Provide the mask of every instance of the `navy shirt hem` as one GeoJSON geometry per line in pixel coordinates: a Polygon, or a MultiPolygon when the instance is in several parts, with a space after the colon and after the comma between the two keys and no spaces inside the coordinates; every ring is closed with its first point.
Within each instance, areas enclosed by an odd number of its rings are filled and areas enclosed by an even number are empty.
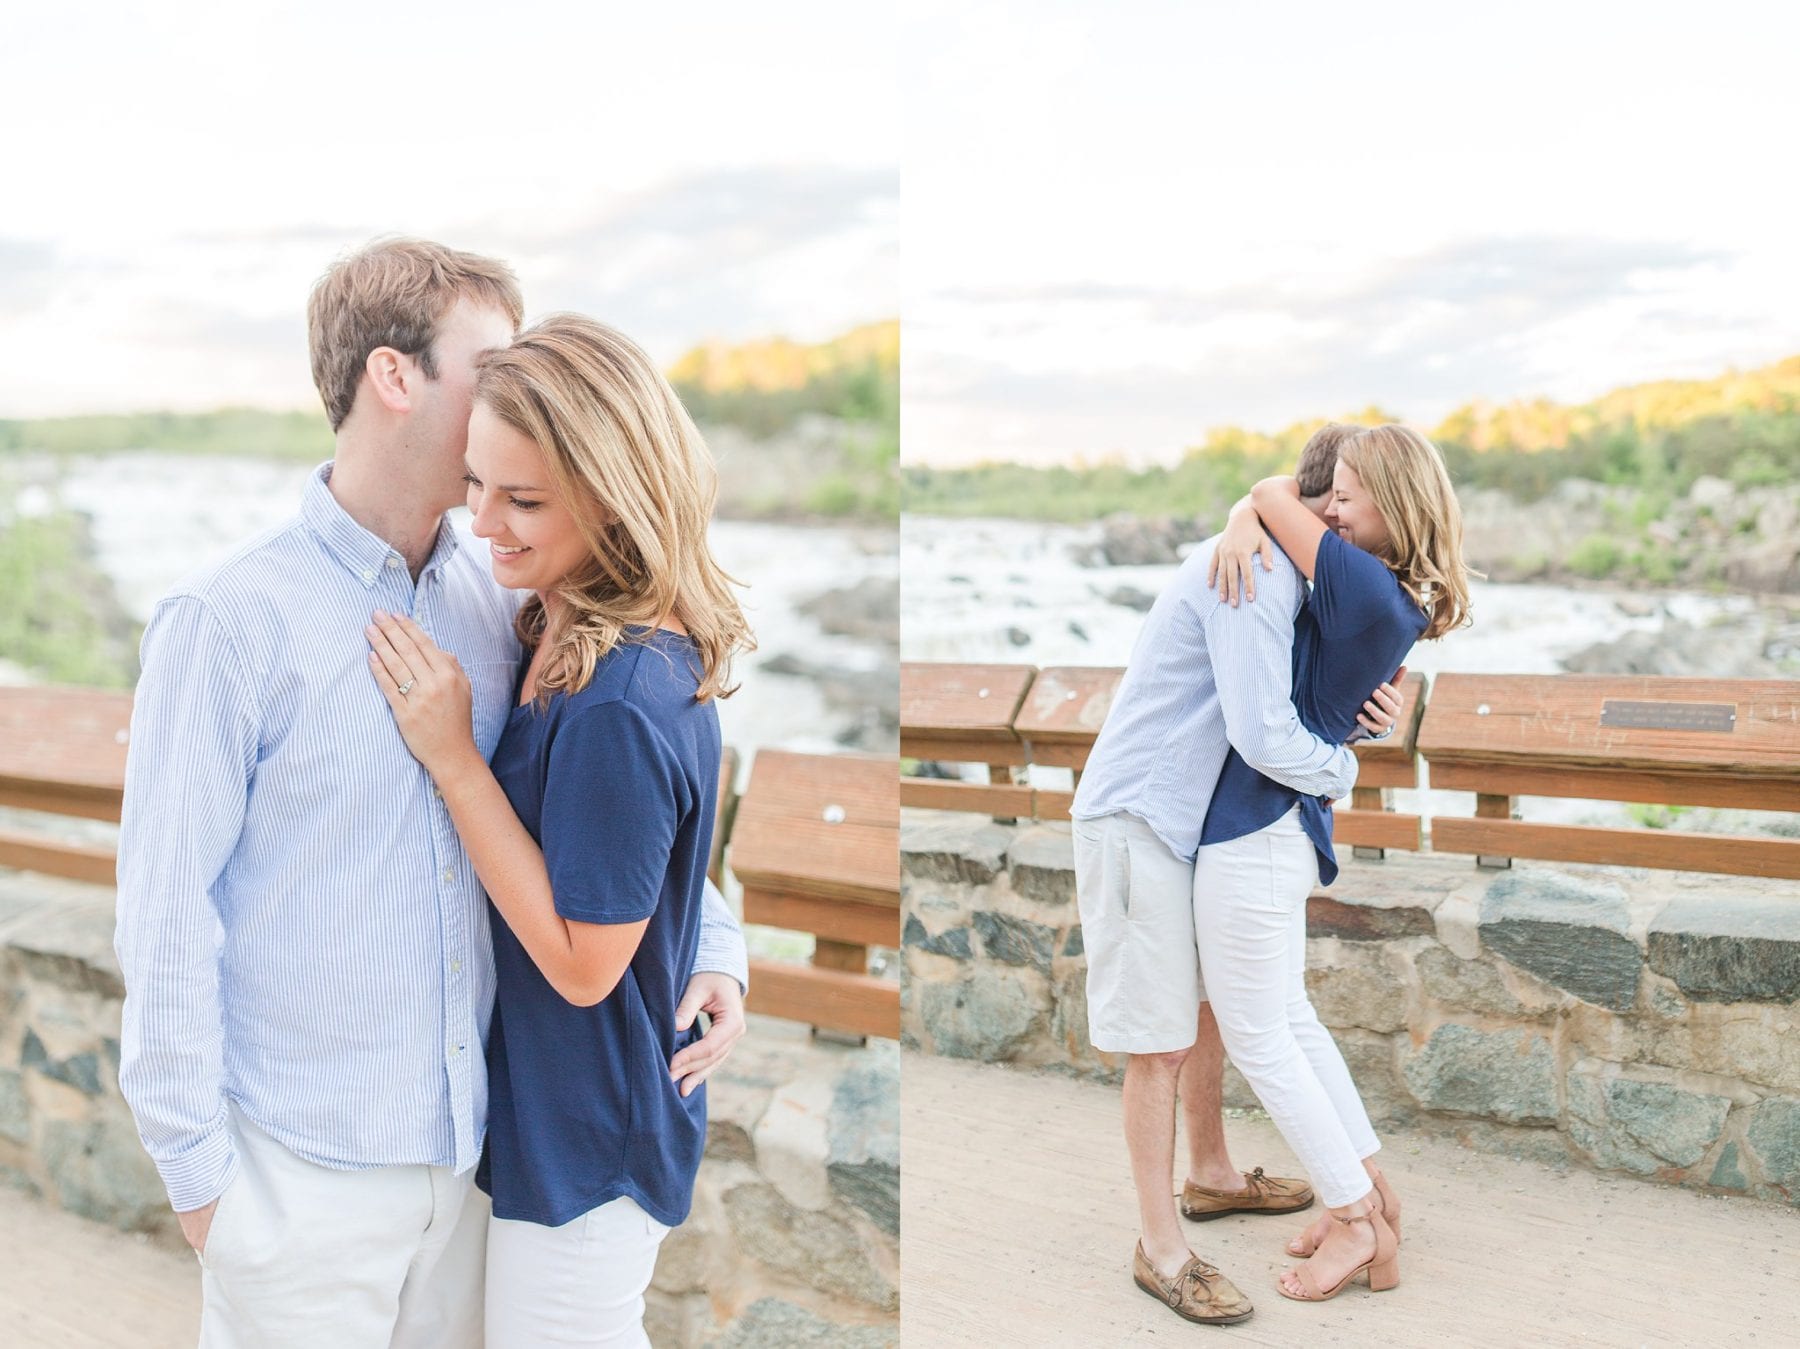
{"type": "Polygon", "coordinates": [[[632,1185],[615,1183],[602,1188],[590,1199],[575,1202],[575,1206],[565,1213],[561,1206],[541,1213],[517,1208],[493,1196],[491,1190],[486,1190],[492,1200],[493,1216],[504,1220],[529,1222],[548,1227],[562,1227],[604,1204],[622,1197],[630,1197],[656,1221],[670,1228],[678,1227],[685,1221],[691,1209],[691,1200],[680,1210],[671,1210],[653,1202],[632,1185]]]}

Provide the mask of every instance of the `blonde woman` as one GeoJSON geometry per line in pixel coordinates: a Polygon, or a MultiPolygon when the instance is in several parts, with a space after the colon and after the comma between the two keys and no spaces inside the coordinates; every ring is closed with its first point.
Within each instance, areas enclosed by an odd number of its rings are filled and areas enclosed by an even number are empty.
{"type": "MultiPolygon", "coordinates": [[[[1314,1301],[1332,1297],[1365,1270],[1372,1290],[1383,1291],[1398,1283],[1398,1202],[1373,1159],[1380,1147],[1342,1057],[1310,1004],[1305,985],[1306,898],[1316,883],[1335,880],[1330,813],[1322,798],[1304,796],[1256,772],[1233,750],[1226,761],[1203,828],[1194,873],[1194,914],[1203,977],[1226,1050],[1306,1169],[1328,1213],[1288,1249],[1311,1260],[1280,1275],[1277,1288],[1285,1297],[1314,1301]]],[[[1257,518],[1314,587],[1295,625],[1293,700],[1303,726],[1328,742],[1351,738],[1368,689],[1397,673],[1416,639],[1440,637],[1468,621],[1469,600],[1459,508],[1441,458],[1428,440],[1403,426],[1363,429],[1342,443],[1324,519],[1302,503],[1293,477],[1267,478],[1238,507],[1218,551],[1222,578],[1234,584],[1263,540],[1257,518]]]]}
{"type": "Polygon", "coordinates": [[[476,1179],[492,1198],[487,1257],[486,1336],[496,1349],[545,1344],[644,1345],[643,1300],[661,1239],[686,1217],[705,1136],[705,1092],[683,1093],[669,1074],[669,1056],[697,1034],[675,1030],[676,1005],[696,944],[721,757],[715,698],[728,695],[732,655],[753,645],[747,625],[706,539],[716,486],[710,456],[676,395],[642,350],[621,334],[580,316],[554,315],[483,361],[467,440],[468,504],[502,585],[531,592],[517,619],[526,653],[513,709],[489,769],[471,739],[468,682],[455,662],[410,621],[377,614],[369,630],[371,668],[413,753],[430,773],[493,905],[498,990],[487,1052],[490,1088],[487,1145],[476,1179]]]}

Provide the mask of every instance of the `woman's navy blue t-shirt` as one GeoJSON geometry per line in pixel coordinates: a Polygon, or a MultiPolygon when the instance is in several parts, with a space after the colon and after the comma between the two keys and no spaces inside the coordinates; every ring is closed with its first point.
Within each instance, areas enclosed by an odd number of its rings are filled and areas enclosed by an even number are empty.
{"type": "MultiPolygon", "coordinates": [[[[1409,597],[1385,562],[1328,531],[1320,539],[1311,593],[1296,619],[1293,661],[1293,702],[1302,725],[1324,740],[1342,744],[1357,728],[1356,716],[1376,686],[1391,678],[1427,625],[1427,614],[1409,597]]],[[[1320,883],[1330,885],[1339,871],[1332,846],[1332,818],[1323,798],[1304,796],[1251,768],[1233,748],[1227,756],[1202,832],[1201,845],[1226,842],[1266,828],[1300,801],[1303,827],[1318,852],[1320,883]]]]}
{"type": "Polygon", "coordinates": [[[700,1035],[698,1025],[677,1033],[674,1014],[695,958],[720,765],[720,735],[715,704],[696,701],[698,656],[690,639],[661,629],[628,637],[599,662],[587,687],[572,696],[557,692],[544,710],[515,706],[493,758],[493,771],[523,825],[542,848],[557,912],[567,920],[611,925],[649,919],[640,945],[613,993],[593,1008],[570,1005],[546,980],[497,911],[491,910],[498,990],[488,1045],[489,1105],[486,1147],[476,1176],[499,1217],[559,1226],[603,1203],[628,1194],[659,1222],[675,1227],[687,1216],[705,1137],[705,1086],[682,1098],[669,1072],[671,1055],[700,1035]]]}

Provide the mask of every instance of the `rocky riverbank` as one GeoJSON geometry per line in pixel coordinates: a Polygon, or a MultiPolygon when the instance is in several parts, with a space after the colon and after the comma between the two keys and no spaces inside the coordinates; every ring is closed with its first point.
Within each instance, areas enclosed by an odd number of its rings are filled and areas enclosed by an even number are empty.
{"type": "MultiPolygon", "coordinates": [[[[1738,488],[1720,478],[1702,476],[1683,496],[1671,498],[1650,490],[1569,479],[1542,500],[1522,504],[1504,492],[1488,489],[1461,492],[1465,524],[1465,553],[1470,564],[1496,582],[1604,583],[1721,590],[1770,595],[1800,595],[1800,484],[1738,488]]],[[[1172,565],[1191,544],[1215,532],[1223,521],[1185,516],[1146,517],[1116,514],[1103,521],[1099,539],[1078,549],[1075,559],[1086,567],[1172,565]]]]}
{"type": "MultiPolygon", "coordinates": [[[[0,593],[9,597],[0,613],[0,677],[129,687],[136,676],[137,634],[157,600],[180,578],[223,556],[241,540],[293,517],[309,471],[305,465],[223,456],[145,454],[0,460],[0,593]],[[39,536],[57,521],[54,551],[39,536]]],[[[741,691],[719,705],[725,741],[745,752],[768,744],[817,753],[844,746],[891,753],[897,737],[897,559],[893,525],[789,524],[722,519],[712,527],[713,552],[744,588],[742,600],[761,646],[736,666],[741,691]]]]}

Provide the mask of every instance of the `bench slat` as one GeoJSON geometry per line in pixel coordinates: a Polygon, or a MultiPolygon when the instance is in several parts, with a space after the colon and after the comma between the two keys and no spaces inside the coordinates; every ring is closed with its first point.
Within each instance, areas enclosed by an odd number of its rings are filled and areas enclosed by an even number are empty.
{"type": "Polygon", "coordinates": [[[116,856],[113,850],[61,842],[10,830],[0,830],[0,865],[104,885],[114,885],[116,878],[116,856]]]}
{"type": "MultiPolygon", "coordinates": [[[[1047,745],[1070,744],[1082,747],[1082,764],[1102,726],[1124,672],[1118,667],[1070,667],[1043,668],[1032,684],[1012,725],[1020,738],[1031,743],[1036,751],[1047,745]]],[[[1033,762],[1049,764],[1055,762],[1037,751],[1033,762]]],[[[1077,763],[1064,762],[1056,766],[1080,767],[1077,763]]]]}
{"type": "Polygon", "coordinates": [[[1335,809],[1334,813],[1333,834],[1334,843],[1354,846],[1388,848],[1418,852],[1423,846],[1421,816],[1372,810],[1335,809]]]}
{"type": "Polygon", "coordinates": [[[898,983],[869,975],[754,959],[750,963],[751,988],[746,1003],[748,1011],[809,1023],[817,1027],[849,1033],[897,1039],[899,1035],[900,991],[898,983]]]}
{"type": "Polygon", "coordinates": [[[1800,753],[1800,681],[1744,681],[1608,675],[1503,676],[1446,674],[1439,676],[1420,731],[1419,748],[1429,762],[1501,763],[1540,767],[1562,765],[1610,770],[1637,769],[1746,776],[1791,776],[1800,753]],[[1601,725],[1603,706],[1607,702],[1731,704],[1737,712],[1735,727],[1729,734],[1601,725]]]}
{"type": "Polygon", "coordinates": [[[956,741],[989,739],[1003,742],[1015,740],[1011,727],[1022,700],[1037,674],[1032,665],[975,665],[902,662],[900,684],[900,718],[902,726],[927,735],[937,734],[956,741]]]}
{"type": "Polygon", "coordinates": [[[1032,761],[1029,748],[1018,740],[954,739],[949,732],[940,731],[912,733],[903,726],[900,739],[900,752],[902,756],[923,760],[1011,765],[1023,765],[1032,761]]]}
{"type": "Polygon", "coordinates": [[[898,906],[899,881],[898,836],[899,786],[892,757],[849,755],[820,756],[765,749],[756,756],[748,789],[739,803],[730,846],[730,867],[744,885],[772,892],[898,906]],[[825,817],[834,808],[843,815],[835,823],[825,817]]]}
{"type": "Polygon", "coordinates": [[[1795,879],[1800,879],[1800,841],[1534,823],[1494,819],[1464,819],[1439,816],[1432,822],[1433,851],[1481,855],[1795,879]]]}
{"type": "Polygon", "coordinates": [[[1627,772],[1588,768],[1477,764],[1440,760],[1431,763],[1430,776],[1433,788],[1515,796],[1537,796],[1781,811],[1800,811],[1800,782],[1761,778],[1747,780],[1726,777],[1646,771],[1627,772]]]}
{"type": "Polygon", "coordinates": [[[779,893],[748,887],[743,892],[744,921],[811,933],[820,938],[866,946],[898,947],[900,939],[899,915],[896,907],[779,893]]]}
{"type": "Polygon", "coordinates": [[[932,778],[904,777],[900,783],[900,805],[908,807],[976,812],[1009,817],[1030,816],[1033,805],[1033,789],[1023,785],[1006,786],[932,778]]]}
{"type": "Polygon", "coordinates": [[[116,822],[121,818],[122,790],[99,787],[85,788],[73,785],[0,778],[0,806],[40,811],[66,816],[116,822]]]}
{"type": "MultiPolygon", "coordinates": [[[[129,693],[56,686],[9,687],[0,698],[0,784],[10,792],[25,791],[50,802],[66,798],[86,802],[114,801],[123,789],[127,734],[133,698],[129,693]]],[[[58,809],[46,803],[35,808],[58,809]]]]}

